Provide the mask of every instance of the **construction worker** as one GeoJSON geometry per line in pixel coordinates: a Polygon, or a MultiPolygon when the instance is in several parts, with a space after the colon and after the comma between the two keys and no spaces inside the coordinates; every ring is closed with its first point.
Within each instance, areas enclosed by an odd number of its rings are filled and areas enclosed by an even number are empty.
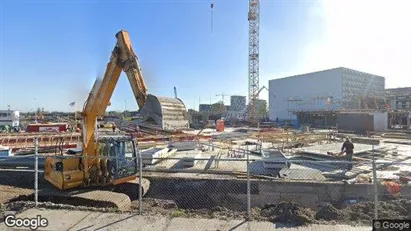
{"type": "MultiPolygon", "coordinates": [[[[353,155],[354,145],[350,140],[348,136],[343,144],[342,149],[341,147],[341,152],[345,153],[347,158],[348,159],[346,160],[351,162],[353,159],[353,155]]],[[[352,163],[349,163],[347,167],[347,170],[350,171],[352,169],[353,165],[352,163]]]]}

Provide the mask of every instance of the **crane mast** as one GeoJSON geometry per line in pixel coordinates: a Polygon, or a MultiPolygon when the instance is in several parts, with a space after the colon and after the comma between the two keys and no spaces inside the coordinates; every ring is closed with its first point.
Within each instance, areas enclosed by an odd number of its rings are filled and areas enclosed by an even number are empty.
{"type": "Polygon", "coordinates": [[[216,96],[221,96],[221,100],[223,103],[223,105],[225,101],[224,100],[225,96],[231,96],[223,93],[221,94],[216,94],[216,96]]]}
{"type": "Polygon", "coordinates": [[[249,109],[249,114],[248,112],[250,122],[255,122],[257,119],[257,115],[256,100],[258,99],[259,83],[259,35],[260,13],[260,4],[259,0],[249,0],[249,10],[248,14],[249,28],[249,46],[248,69],[248,87],[249,109]]]}

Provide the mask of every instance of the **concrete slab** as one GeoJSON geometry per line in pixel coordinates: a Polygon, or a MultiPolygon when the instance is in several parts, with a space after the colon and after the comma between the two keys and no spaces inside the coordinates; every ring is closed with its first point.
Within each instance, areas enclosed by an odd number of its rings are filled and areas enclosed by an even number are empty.
{"type": "MultiPolygon", "coordinates": [[[[245,162],[239,161],[219,161],[217,169],[216,162],[219,151],[207,151],[201,153],[201,158],[205,159],[214,156],[215,161],[212,161],[211,164],[208,169],[210,170],[231,171],[239,171],[246,172],[246,166],[245,162]]],[[[178,164],[179,160],[174,159],[172,160],[164,160],[156,164],[151,166],[147,166],[147,169],[153,170],[156,169],[175,169],[178,164]]],[[[173,156],[176,158],[194,157],[198,156],[198,151],[179,151],[173,156]]],[[[202,170],[207,169],[206,167],[210,162],[206,160],[200,160],[196,162],[195,166],[194,166],[189,169],[196,170],[202,170]]],[[[222,154],[221,158],[229,158],[226,152],[222,154]]]]}
{"type": "MultiPolygon", "coordinates": [[[[59,230],[67,230],[74,226],[84,218],[90,214],[90,212],[84,211],[80,211],[60,210],[56,211],[56,210],[33,209],[29,209],[17,215],[18,218],[35,218],[38,214],[43,218],[48,219],[49,225],[46,227],[37,229],[46,231],[59,230]]],[[[8,228],[4,223],[0,223],[0,230],[17,230],[14,228],[8,228]]],[[[16,229],[18,230],[23,230],[25,229],[16,229]]]]}
{"type": "MultiPolygon", "coordinates": [[[[204,219],[200,218],[195,220],[195,230],[201,231],[216,230],[229,230],[233,227],[228,227],[230,226],[228,221],[220,220],[214,220],[213,218],[213,222],[210,222],[210,219],[204,219]]],[[[173,218],[170,222],[166,230],[166,231],[179,230],[190,230],[187,228],[193,225],[193,223],[192,225],[193,220],[185,218],[173,218]]],[[[232,221],[234,228],[237,224],[235,223],[241,223],[241,221],[232,221]]]]}
{"type": "Polygon", "coordinates": [[[89,230],[94,227],[93,223],[98,224],[97,222],[102,214],[103,213],[95,212],[91,213],[91,212],[87,214],[86,213],[82,220],[80,220],[68,230],[89,230]]]}
{"type": "Polygon", "coordinates": [[[286,179],[301,180],[307,180],[322,181],[326,180],[325,176],[321,173],[321,171],[314,169],[283,169],[279,172],[281,177],[286,179]]]}
{"type": "Polygon", "coordinates": [[[285,227],[280,225],[276,225],[274,230],[294,231],[331,231],[329,230],[338,231],[368,231],[373,228],[367,226],[358,226],[338,225],[312,225],[308,226],[292,227],[285,227]]]}
{"type": "Polygon", "coordinates": [[[189,142],[172,142],[170,147],[176,149],[178,150],[176,151],[186,151],[193,150],[197,148],[197,141],[193,141],[189,142]]]}
{"type": "Polygon", "coordinates": [[[159,216],[156,217],[152,216],[142,216],[126,214],[97,213],[89,216],[70,229],[71,231],[78,230],[139,230],[143,231],[150,230],[165,230],[169,221],[167,218],[159,216]]]}
{"type": "MultiPolygon", "coordinates": [[[[270,222],[265,222],[253,221],[249,222],[242,220],[225,220],[197,218],[169,218],[161,216],[142,216],[126,214],[119,214],[81,211],[63,210],[29,209],[16,216],[20,218],[30,218],[38,215],[49,220],[49,227],[37,229],[40,230],[122,230],[139,230],[143,231],[150,230],[178,231],[183,230],[234,230],[238,231],[245,230],[284,230],[288,231],[307,230],[325,231],[334,230],[351,230],[360,231],[371,229],[367,226],[362,226],[356,227],[344,225],[315,225],[300,227],[289,227],[279,224],[274,224],[270,222]]],[[[20,229],[6,227],[4,223],[0,223],[0,230],[24,230],[20,229]]]]}
{"type": "MultiPolygon", "coordinates": [[[[297,151],[303,153],[307,153],[325,156],[328,157],[327,152],[330,152],[337,153],[341,151],[342,143],[329,143],[331,144],[326,144],[310,146],[308,147],[294,149],[297,151]]],[[[372,150],[372,145],[355,143],[354,146],[355,144],[354,154],[357,154],[367,152],[372,150]]],[[[374,146],[375,150],[381,148],[378,146],[374,146]]]]}
{"type": "Polygon", "coordinates": [[[173,156],[177,150],[178,149],[174,149],[170,150],[167,148],[151,148],[141,152],[141,155],[143,159],[143,164],[151,165],[157,163],[161,161],[162,160],[158,158],[165,158],[173,156]]]}

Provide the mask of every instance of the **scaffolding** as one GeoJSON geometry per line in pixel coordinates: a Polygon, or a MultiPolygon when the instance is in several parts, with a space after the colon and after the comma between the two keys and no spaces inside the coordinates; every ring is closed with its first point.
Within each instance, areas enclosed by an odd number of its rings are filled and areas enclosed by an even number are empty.
{"type": "Polygon", "coordinates": [[[306,133],[297,133],[297,132],[284,129],[278,129],[275,131],[268,131],[248,132],[248,138],[258,140],[258,143],[264,142],[265,143],[269,143],[272,148],[278,149],[284,151],[289,150],[293,148],[303,147],[312,144],[319,144],[326,143],[331,141],[331,132],[315,133],[308,132],[306,133]]]}
{"type": "Polygon", "coordinates": [[[336,99],[332,96],[316,95],[318,96],[303,99],[299,98],[289,98],[287,101],[287,106],[289,114],[295,115],[302,112],[366,112],[385,111],[389,111],[389,105],[387,105],[387,99],[383,96],[354,96],[350,98],[346,98],[342,100],[336,99]]]}
{"type": "Polygon", "coordinates": [[[290,116],[292,115],[296,116],[300,124],[321,128],[335,128],[337,125],[337,114],[342,113],[365,113],[384,112],[388,112],[389,110],[384,96],[352,96],[351,98],[339,99],[334,98],[332,95],[318,95],[313,97],[309,97],[304,99],[298,98],[291,98],[287,100],[288,108],[288,112],[290,116]]]}

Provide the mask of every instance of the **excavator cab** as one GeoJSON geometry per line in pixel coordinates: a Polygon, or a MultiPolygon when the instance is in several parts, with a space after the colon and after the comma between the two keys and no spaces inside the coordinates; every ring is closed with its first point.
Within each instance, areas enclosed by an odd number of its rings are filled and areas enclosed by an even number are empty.
{"type": "Polygon", "coordinates": [[[61,189],[67,189],[82,185],[97,185],[120,184],[135,179],[138,172],[137,146],[135,140],[131,137],[116,137],[110,136],[108,137],[102,137],[98,139],[98,156],[89,156],[89,157],[74,155],[76,156],[59,156],[47,157],[45,163],[45,178],[54,185],[61,189]],[[84,161],[88,161],[88,177],[85,178],[83,168],[84,170],[84,161]]]}
{"type": "Polygon", "coordinates": [[[100,167],[104,181],[114,181],[126,177],[132,176],[138,174],[138,168],[137,149],[135,140],[129,137],[104,137],[98,140],[99,144],[100,167]]]}

